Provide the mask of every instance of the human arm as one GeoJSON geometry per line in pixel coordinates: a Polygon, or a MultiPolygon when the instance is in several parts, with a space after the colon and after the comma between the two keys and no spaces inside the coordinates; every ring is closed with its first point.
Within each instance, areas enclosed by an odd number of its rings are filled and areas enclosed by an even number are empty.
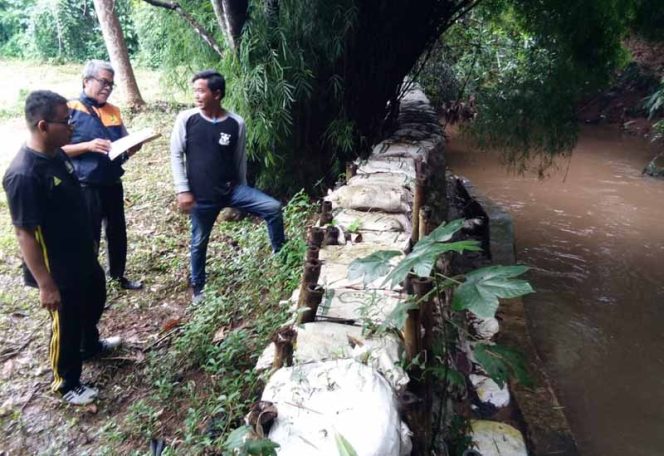
{"type": "Polygon", "coordinates": [[[71,158],[76,157],[87,152],[94,152],[104,154],[108,154],[111,147],[111,141],[103,138],[96,138],[92,140],[84,142],[62,146],[63,151],[71,158]]]}
{"type": "Polygon", "coordinates": [[[61,298],[59,290],[49,271],[41,248],[38,242],[35,229],[31,229],[16,227],[15,229],[19,245],[24,262],[37,283],[39,289],[41,306],[49,310],[54,311],[58,309],[61,302],[61,298]]]}
{"type": "Polygon", "coordinates": [[[42,181],[38,176],[8,171],[3,181],[3,186],[7,195],[7,201],[12,222],[15,228],[18,242],[25,264],[37,283],[40,291],[40,299],[42,306],[50,310],[56,310],[60,302],[60,296],[58,288],[49,271],[47,260],[38,241],[37,235],[43,222],[44,206],[49,203],[44,199],[44,186],[42,181]]]}
{"type": "Polygon", "coordinates": [[[234,153],[234,163],[236,170],[236,174],[238,178],[238,184],[247,185],[246,171],[247,169],[246,139],[246,126],[243,119],[236,115],[239,125],[238,139],[234,153]]]}
{"type": "Polygon", "coordinates": [[[176,199],[178,206],[183,212],[188,213],[191,209],[195,201],[190,189],[186,171],[185,160],[186,138],[186,122],[188,117],[186,111],[181,113],[177,116],[171,136],[170,146],[171,162],[171,167],[176,193],[176,199]]]}

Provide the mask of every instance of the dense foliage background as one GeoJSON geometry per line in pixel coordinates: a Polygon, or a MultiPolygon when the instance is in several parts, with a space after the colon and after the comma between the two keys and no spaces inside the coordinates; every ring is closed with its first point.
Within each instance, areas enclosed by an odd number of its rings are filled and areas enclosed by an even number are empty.
{"type": "MultiPolygon", "coordinates": [[[[267,189],[287,195],[303,187],[315,192],[339,176],[345,161],[366,154],[370,145],[389,128],[389,108],[397,103],[403,76],[408,74],[421,82],[438,105],[473,98],[478,114],[469,131],[481,144],[499,146],[511,152],[510,159],[516,164],[537,153],[545,166],[552,154],[569,149],[576,139],[576,106],[582,98],[606,86],[615,71],[629,59],[620,42],[627,33],[638,33],[649,39],[662,39],[664,13],[658,0],[582,0],[571,3],[563,0],[506,0],[454,1],[428,0],[415,7],[402,1],[316,0],[249,1],[248,16],[236,51],[224,50],[222,57],[206,45],[179,14],[136,0],[115,0],[116,8],[134,64],[162,70],[167,85],[186,87],[191,73],[210,66],[220,69],[228,79],[227,106],[243,115],[248,123],[251,178],[267,189]]],[[[58,62],[107,57],[91,0],[0,0],[0,56],[58,62]]],[[[178,4],[224,47],[225,37],[210,1],[181,0],[178,4]]]]}

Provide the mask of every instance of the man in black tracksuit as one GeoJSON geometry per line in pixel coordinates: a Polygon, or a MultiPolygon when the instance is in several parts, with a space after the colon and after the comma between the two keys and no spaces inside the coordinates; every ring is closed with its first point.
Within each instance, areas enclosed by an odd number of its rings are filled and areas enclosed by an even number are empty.
{"type": "Polygon", "coordinates": [[[118,337],[100,341],[97,327],[106,299],[105,276],[97,260],[89,218],[80,185],[74,173],[74,166],[60,147],[69,142],[71,135],[71,120],[66,99],[51,91],[35,91],[26,98],[25,113],[31,136],[12,161],[2,181],[23,259],[24,278],[27,285],[38,287],[41,305],[49,311],[51,316],[51,338],[49,348],[49,356],[53,374],[52,390],[60,393],[65,401],[77,405],[91,403],[97,395],[97,391],[80,383],[82,359],[116,347],[119,342],[118,337]]]}

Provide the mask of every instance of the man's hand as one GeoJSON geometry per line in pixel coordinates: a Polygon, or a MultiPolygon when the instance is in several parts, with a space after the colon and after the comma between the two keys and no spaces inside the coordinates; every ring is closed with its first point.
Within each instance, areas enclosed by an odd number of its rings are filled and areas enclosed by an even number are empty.
{"type": "Polygon", "coordinates": [[[177,194],[177,203],[180,210],[185,213],[189,213],[193,207],[195,202],[193,194],[190,192],[184,192],[177,194]]]}
{"type": "Polygon", "coordinates": [[[57,311],[60,306],[61,302],[61,296],[59,290],[55,284],[53,283],[47,285],[39,287],[40,299],[41,305],[46,309],[52,311],[57,311]]]}
{"type": "Polygon", "coordinates": [[[87,149],[90,151],[104,154],[108,154],[111,148],[111,141],[106,139],[98,138],[87,142],[87,149]]]}

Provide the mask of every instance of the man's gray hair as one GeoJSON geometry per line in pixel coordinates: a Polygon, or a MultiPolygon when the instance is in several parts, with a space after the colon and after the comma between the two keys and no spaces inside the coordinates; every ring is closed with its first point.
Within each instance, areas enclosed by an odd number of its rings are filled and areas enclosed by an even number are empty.
{"type": "Polygon", "coordinates": [[[115,71],[109,62],[101,60],[94,59],[86,62],[83,70],[82,75],[83,80],[85,80],[96,77],[99,71],[107,71],[114,75],[115,71]]]}

